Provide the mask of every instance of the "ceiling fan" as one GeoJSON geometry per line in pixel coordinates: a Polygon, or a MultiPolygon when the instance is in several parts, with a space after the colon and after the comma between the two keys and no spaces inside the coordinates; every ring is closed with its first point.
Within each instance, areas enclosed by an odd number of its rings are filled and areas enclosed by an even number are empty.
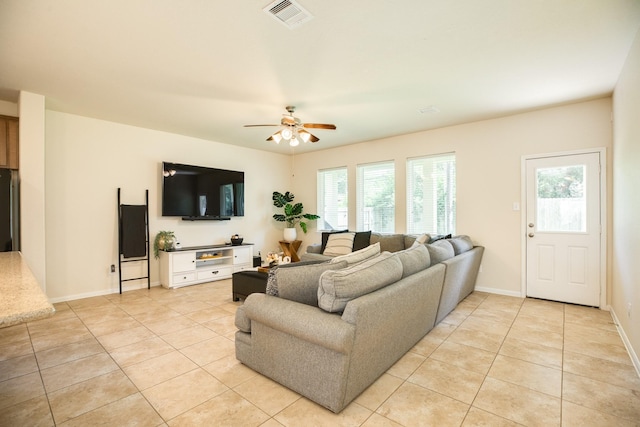
{"type": "Polygon", "coordinates": [[[336,126],[332,124],[306,123],[302,123],[300,119],[293,116],[295,110],[295,106],[287,106],[286,109],[289,114],[284,114],[280,124],[266,124],[246,125],[243,127],[277,126],[282,128],[265,140],[270,141],[274,141],[279,144],[282,139],[287,140],[291,146],[298,146],[301,139],[305,143],[309,141],[313,143],[319,141],[319,138],[309,132],[304,128],[336,130],[336,126]]]}

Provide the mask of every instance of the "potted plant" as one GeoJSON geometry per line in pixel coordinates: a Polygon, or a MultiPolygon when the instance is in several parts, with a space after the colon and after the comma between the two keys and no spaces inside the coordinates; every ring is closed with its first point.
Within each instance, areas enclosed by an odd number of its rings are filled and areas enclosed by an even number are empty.
{"type": "Polygon", "coordinates": [[[160,231],[155,235],[154,246],[154,255],[156,259],[159,258],[159,250],[168,250],[173,248],[175,237],[174,231],[160,231]]]}
{"type": "Polygon", "coordinates": [[[283,194],[277,191],[274,191],[272,196],[274,207],[283,208],[283,214],[274,214],[273,217],[276,221],[282,222],[286,222],[287,226],[284,233],[284,240],[288,241],[292,241],[296,240],[296,224],[299,224],[302,230],[306,235],[307,229],[307,223],[303,220],[315,220],[321,217],[315,214],[303,213],[304,208],[302,203],[298,203],[292,204],[295,195],[288,191],[283,194]]]}

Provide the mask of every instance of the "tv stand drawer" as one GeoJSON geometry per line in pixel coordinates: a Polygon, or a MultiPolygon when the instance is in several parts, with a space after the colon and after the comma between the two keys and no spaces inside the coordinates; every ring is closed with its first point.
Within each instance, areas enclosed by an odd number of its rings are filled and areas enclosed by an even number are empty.
{"type": "Polygon", "coordinates": [[[230,266],[223,266],[215,268],[210,268],[199,270],[197,272],[197,280],[200,281],[209,279],[210,280],[218,280],[218,279],[231,277],[233,268],[230,266]]]}
{"type": "Polygon", "coordinates": [[[173,276],[173,284],[178,285],[184,283],[191,282],[195,280],[196,280],[196,273],[194,272],[188,272],[190,273],[185,273],[177,274],[173,276]]]}

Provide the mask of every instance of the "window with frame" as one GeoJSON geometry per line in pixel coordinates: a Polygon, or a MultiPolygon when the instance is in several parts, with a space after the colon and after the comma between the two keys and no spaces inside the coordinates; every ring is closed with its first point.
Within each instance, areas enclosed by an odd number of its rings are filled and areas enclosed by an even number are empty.
{"type": "Polygon", "coordinates": [[[428,233],[433,234],[455,234],[456,216],[456,162],[455,153],[446,154],[407,159],[407,233],[414,234],[428,233]]]}
{"type": "Polygon", "coordinates": [[[319,230],[341,230],[348,229],[348,188],[347,167],[323,170],[319,170],[317,174],[317,200],[318,214],[321,218],[317,221],[317,226],[319,230]]]}
{"type": "Polygon", "coordinates": [[[373,231],[383,233],[395,233],[395,164],[391,161],[371,164],[358,165],[356,182],[357,190],[356,194],[357,202],[357,231],[373,231]]]}

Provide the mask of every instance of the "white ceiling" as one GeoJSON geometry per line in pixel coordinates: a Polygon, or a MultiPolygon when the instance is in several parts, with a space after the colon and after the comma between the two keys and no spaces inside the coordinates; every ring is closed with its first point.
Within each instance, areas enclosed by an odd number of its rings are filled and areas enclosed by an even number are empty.
{"type": "Polygon", "coordinates": [[[0,99],[16,102],[19,89],[44,95],[50,109],[270,151],[290,153],[289,146],[265,141],[275,128],[244,128],[243,124],[278,123],[288,104],[297,106],[296,115],[304,122],[335,123],[338,130],[313,130],[321,140],[315,144],[301,144],[295,152],[327,148],[516,113],[536,108],[610,95],[640,24],[640,0],[359,0],[345,1],[297,0],[314,18],[292,31],[261,10],[272,2],[267,0],[0,0],[0,99]],[[419,112],[434,105],[439,113],[419,112]]]}

